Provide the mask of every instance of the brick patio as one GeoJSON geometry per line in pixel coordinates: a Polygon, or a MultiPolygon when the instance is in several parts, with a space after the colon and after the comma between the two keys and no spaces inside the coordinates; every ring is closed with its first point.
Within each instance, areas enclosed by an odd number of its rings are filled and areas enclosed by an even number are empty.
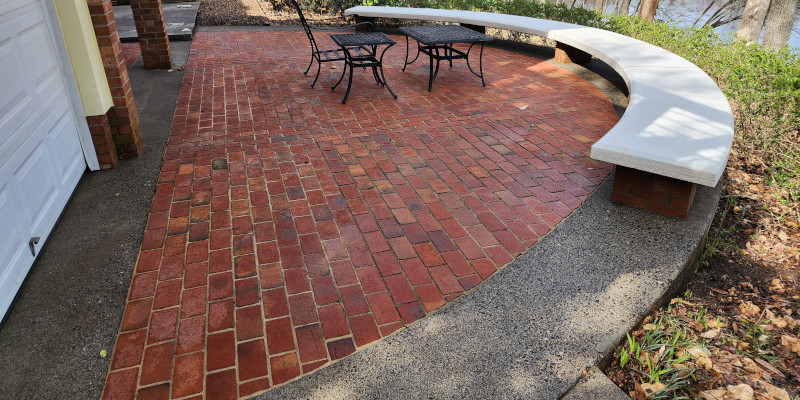
{"type": "MultiPolygon", "coordinates": [[[[517,53],[488,47],[484,57],[487,88],[460,61],[440,72],[431,93],[427,93],[427,61],[420,60],[402,73],[405,39],[394,37],[398,44],[387,52],[386,78],[399,97],[396,101],[373,80],[369,71],[356,70],[348,105],[340,104],[345,88],[329,89],[342,71],[324,64],[317,88],[308,87],[314,78],[302,74],[309,60],[308,43],[303,32],[199,32],[194,39],[160,176],[104,392],[105,398],[196,398],[223,399],[249,396],[303,375],[372,344],[461,296],[513,260],[582,204],[609,172],[611,166],[588,159],[589,147],[618,120],[608,99],[590,84],[557,67],[517,53]]],[[[325,35],[317,35],[324,47],[332,45],[325,35]]],[[[136,49],[126,44],[126,58],[136,49]]]]}

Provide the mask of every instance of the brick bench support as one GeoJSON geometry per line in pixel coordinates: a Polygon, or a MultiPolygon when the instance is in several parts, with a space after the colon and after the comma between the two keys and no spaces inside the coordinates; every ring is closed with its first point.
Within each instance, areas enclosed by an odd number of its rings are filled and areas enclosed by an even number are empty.
{"type": "Polygon", "coordinates": [[[460,25],[480,33],[485,34],[486,34],[486,27],[481,25],[470,24],[466,23],[460,23],[460,25]]]}
{"type": "Polygon", "coordinates": [[[697,184],[617,165],[615,169],[614,183],[611,195],[611,201],[660,214],[682,219],[686,219],[693,200],[697,184]]]}
{"type": "Polygon", "coordinates": [[[592,58],[591,54],[575,48],[560,42],[556,43],[554,60],[561,63],[569,63],[584,64],[590,62],[592,58]]]}

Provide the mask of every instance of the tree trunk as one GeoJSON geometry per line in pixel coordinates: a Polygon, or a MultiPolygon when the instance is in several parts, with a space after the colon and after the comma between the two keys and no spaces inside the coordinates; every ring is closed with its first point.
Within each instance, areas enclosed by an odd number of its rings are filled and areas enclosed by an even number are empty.
{"type": "MultiPolygon", "coordinates": [[[[745,7],[737,33],[737,38],[752,42],[757,42],[760,36],[761,32],[770,4],[770,0],[748,0],[745,7]]],[[[792,18],[794,15],[792,12],[792,18]]]]}
{"type": "Polygon", "coordinates": [[[765,47],[775,50],[780,49],[783,45],[787,44],[791,34],[796,11],[798,7],[798,0],[773,0],[767,18],[766,27],[762,44],[765,47]]]}
{"type": "Polygon", "coordinates": [[[620,6],[618,14],[623,15],[629,15],[629,12],[631,0],[622,0],[622,2],[620,6]]]}
{"type": "Polygon", "coordinates": [[[653,21],[658,7],[659,0],[642,0],[640,4],[638,15],[641,19],[649,21],[653,21]]]}

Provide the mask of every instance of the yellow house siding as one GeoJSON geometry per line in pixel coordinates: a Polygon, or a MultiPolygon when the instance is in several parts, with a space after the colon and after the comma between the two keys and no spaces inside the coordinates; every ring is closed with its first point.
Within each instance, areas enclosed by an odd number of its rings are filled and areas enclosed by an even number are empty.
{"type": "Polygon", "coordinates": [[[89,116],[104,115],[113,104],[111,93],[109,88],[96,38],[93,29],[87,4],[85,0],[54,0],[68,53],[79,91],[85,115],[89,116]]]}

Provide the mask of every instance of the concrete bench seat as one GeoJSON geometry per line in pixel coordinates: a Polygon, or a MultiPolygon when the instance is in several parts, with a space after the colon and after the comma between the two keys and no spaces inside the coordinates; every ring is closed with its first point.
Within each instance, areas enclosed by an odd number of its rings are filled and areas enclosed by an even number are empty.
{"type": "Polygon", "coordinates": [[[629,105],[617,124],[591,147],[591,158],[617,165],[612,201],[618,202],[685,219],[691,204],[695,184],[715,187],[723,172],[731,149],[734,122],[728,100],[713,80],[694,64],[666,50],[617,33],[579,25],[520,16],[471,11],[372,6],[358,6],[346,10],[344,14],[368,18],[391,18],[425,20],[483,26],[531,34],[557,41],[557,53],[562,52],[561,60],[595,57],[610,65],[624,80],[629,90],[629,105]]]}

